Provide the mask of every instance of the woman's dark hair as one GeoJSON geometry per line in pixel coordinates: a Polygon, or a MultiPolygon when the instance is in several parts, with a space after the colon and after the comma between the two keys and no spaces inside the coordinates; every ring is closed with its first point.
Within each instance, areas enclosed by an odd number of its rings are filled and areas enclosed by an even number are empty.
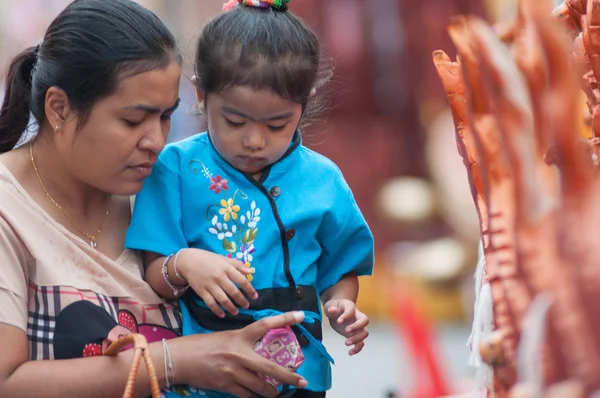
{"type": "Polygon", "coordinates": [[[41,45],[27,49],[12,60],[7,72],[5,97],[0,112],[0,153],[10,151],[17,143],[28,126],[31,114],[40,127],[45,119],[45,99],[47,90],[54,86],[61,88],[68,96],[70,105],[78,113],[80,126],[84,123],[92,107],[98,100],[114,93],[122,73],[134,74],[165,67],[175,58],[176,41],[173,35],[155,14],[131,0],[75,0],[50,24],[41,45]]]}
{"type": "Polygon", "coordinates": [[[287,9],[257,8],[240,5],[212,19],[204,28],[198,41],[195,60],[195,72],[198,86],[206,95],[240,85],[258,89],[269,88],[283,97],[305,106],[305,115],[314,113],[315,109],[309,106],[309,94],[313,88],[318,89],[329,79],[331,72],[326,65],[321,54],[319,39],[302,21],[287,9]]]}

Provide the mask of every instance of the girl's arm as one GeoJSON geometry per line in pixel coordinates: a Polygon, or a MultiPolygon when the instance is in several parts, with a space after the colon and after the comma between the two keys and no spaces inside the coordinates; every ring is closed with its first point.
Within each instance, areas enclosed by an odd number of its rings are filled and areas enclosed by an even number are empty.
{"type": "Polygon", "coordinates": [[[321,299],[323,303],[327,303],[331,300],[338,299],[344,299],[349,300],[356,303],[358,296],[359,290],[359,286],[358,277],[356,272],[350,272],[342,277],[340,281],[327,289],[321,294],[321,299]]]}
{"type": "MultiPolygon", "coordinates": [[[[242,292],[246,294],[250,299],[255,299],[259,296],[246,277],[254,271],[245,267],[240,261],[233,259],[204,250],[192,248],[188,248],[180,251],[169,259],[167,266],[167,271],[171,282],[176,288],[180,288],[188,284],[217,316],[225,317],[224,309],[234,316],[239,312],[234,302],[242,308],[249,308],[249,302],[242,292]],[[177,261],[177,272],[182,278],[176,276],[175,267],[177,261]]],[[[171,300],[176,298],[175,292],[166,282],[161,271],[166,257],[153,253],[145,253],[144,258],[146,266],[146,280],[161,297],[171,300]]]]}
{"type": "MultiPolygon", "coordinates": [[[[177,297],[172,289],[167,284],[162,275],[162,268],[166,257],[156,253],[148,252],[144,252],[143,257],[145,268],[145,280],[160,297],[170,301],[175,300],[177,297]]],[[[174,255],[169,260],[167,267],[168,274],[172,282],[178,287],[182,287],[188,284],[186,280],[183,280],[177,277],[174,268],[174,255]]],[[[181,271],[178,267],[178,272],[182,272],[181,271]]]]}

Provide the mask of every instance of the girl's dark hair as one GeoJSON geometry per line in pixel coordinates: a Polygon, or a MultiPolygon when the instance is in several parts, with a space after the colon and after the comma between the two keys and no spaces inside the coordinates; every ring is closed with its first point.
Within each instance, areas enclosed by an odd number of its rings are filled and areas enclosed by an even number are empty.
{"type": "Polygon", "coordinates": [[[305,106],[305,114],[313,115],[315,109],[313,101],[309,101],[309,94],[313,88],[318,89],[330,78],[331,70],[326,66],[321,53],[319,39],[301,20],[288,10],[249,7],[241,5],[212,19],[204,28],[198,41],[195,60],[195,72],[198,86],[206,95],[240,85],[252,87],[258,89],[269,88],[283,97],[305,106]]]}
{"type": "Polygon", "coordinates": [[[134,74],[165,67],[175,58],[176,41],[173,35],[155,14],[131,0],[75,0],[50,24],[41,45],[27,49],[12,60],[7,72],[5,97],[0,112],[0,153],[10,151],[17,143],[28,126],[31,114],[40,127],[45,119],[45,99],[47,90],[54,86],[61,88],[68,96],[70,105],[78,113],[80,126],[84,123],[93,105],[100,99],[112,94],[116,90],[121,73],[134,74]]]}

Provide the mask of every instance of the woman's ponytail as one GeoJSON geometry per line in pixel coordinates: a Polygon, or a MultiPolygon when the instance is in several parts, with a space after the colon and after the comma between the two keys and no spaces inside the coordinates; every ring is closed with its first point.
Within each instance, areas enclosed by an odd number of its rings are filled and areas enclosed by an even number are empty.
{"type": "Polygon", "coordinates": [[[30,118],[31,106],[32,82],[32,73],[37,61],[37,47],[30,47],[13,59],[9,67],[6,78],[5,95],[3,103],[0,109],[0,154],[12,150],[28,127],[30,118]]]}

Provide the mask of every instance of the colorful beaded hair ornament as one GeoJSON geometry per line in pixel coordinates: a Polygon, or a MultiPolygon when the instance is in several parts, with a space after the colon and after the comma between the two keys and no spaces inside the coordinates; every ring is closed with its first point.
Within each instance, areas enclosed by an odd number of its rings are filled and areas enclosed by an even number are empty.
{"type": "Polygon", "coordinates": [[[231,0],[224,4],[223,9],[224,11],[228,11],[232,9],[237,5],[241,5],[249,7],[264,8],[271,8],[283,11],[287,10],[287,4],[292,0],[231,0]]]}

